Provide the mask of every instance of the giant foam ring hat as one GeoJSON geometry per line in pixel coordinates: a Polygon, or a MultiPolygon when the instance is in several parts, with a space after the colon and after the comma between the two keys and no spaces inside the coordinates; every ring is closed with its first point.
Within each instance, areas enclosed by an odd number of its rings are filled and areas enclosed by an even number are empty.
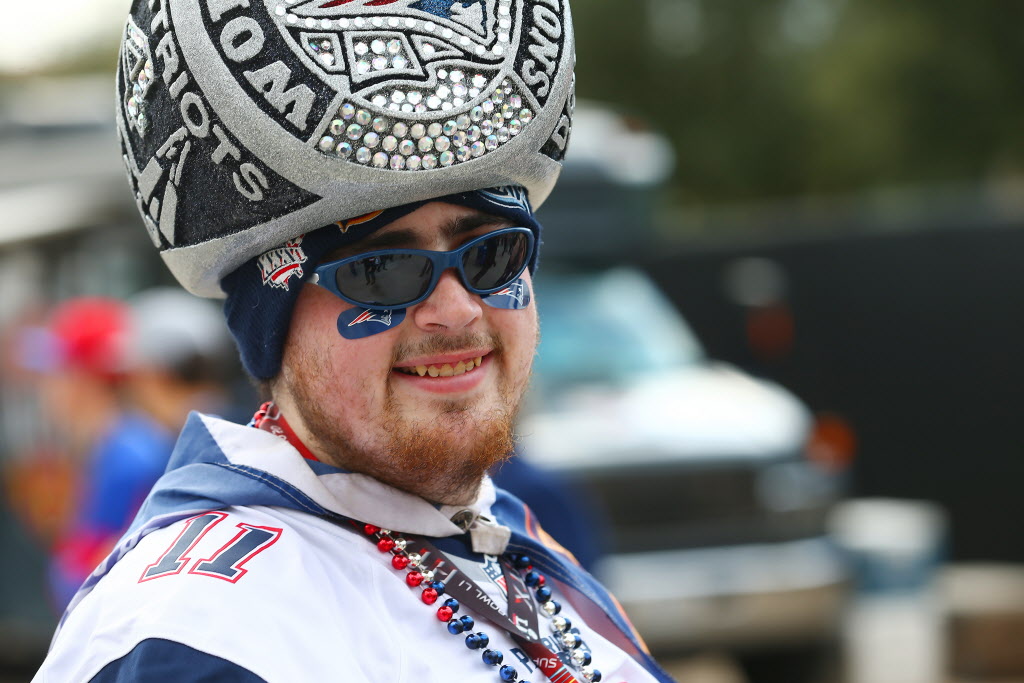
{"type": "Polygon", "coordinates": [[[191,293],[222,297],[221,280],[243,263],[298,236],[331,223],[375,211],[487,187],[524,186],[534,210],[547,198],[557,180],[570,134],[574,101],[574,42],[568,0],[134,0],[121,48],[117,116],[125,163],[136,201],[150,235],[173,274],[191,293]]]}

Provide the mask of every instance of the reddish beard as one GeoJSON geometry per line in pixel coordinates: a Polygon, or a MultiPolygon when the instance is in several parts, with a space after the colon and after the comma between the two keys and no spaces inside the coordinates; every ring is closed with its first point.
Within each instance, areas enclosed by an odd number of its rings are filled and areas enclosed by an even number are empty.
{"type": "Polygon", "coordinates": [[[452,353],[471,348],[491,348],[491,360],[497,373],[498,407],[485,411],[476,407],[473,399],[436,401],[436,412],[429,419],[411,420],[403,416],[391,380],[387,384],[383,409],[373,426],[378,438],[372,451],[360,446],[339,422],[325,411],[313,393],[311,385],[300,378],[324,371],[312,357],[282,375],[314,443],[310,446],[327,461],[352,471],[362,473],[402,490],[441,504],[466,504],[475,499],[485,472],[492,466],[509,458],[514,450],[513,428],[516,414],[528,377],[515,378],[506,364],[501,339],[496,335],[467,335],[458,338],[438,336],[413,345],[401,345],[395,349],[392,367],[406,358],[452,353]]]}

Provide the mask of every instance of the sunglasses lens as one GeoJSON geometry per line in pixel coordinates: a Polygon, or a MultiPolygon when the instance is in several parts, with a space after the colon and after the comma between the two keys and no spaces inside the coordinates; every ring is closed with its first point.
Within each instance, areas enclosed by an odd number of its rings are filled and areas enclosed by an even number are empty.
{"type": "Polygon", "coordinates": [[[335,279],[338,290],[351,299],[367,306],[393,306],[411,302],[424,294],[431,280],[433,267],[430,260],[421,255],[409,254],[392,254],[380,256],[372,256],[348,263],[337,269],[335,279]]]}
{"type": "Polygon", "coordinates": [[[507,233],[488,238],[469,249],[463,255],[462,264],[468,286],[478,290],[491,290],[509,283],[523,270],[529,258],[529,239],[525,233],[507,233]]]}

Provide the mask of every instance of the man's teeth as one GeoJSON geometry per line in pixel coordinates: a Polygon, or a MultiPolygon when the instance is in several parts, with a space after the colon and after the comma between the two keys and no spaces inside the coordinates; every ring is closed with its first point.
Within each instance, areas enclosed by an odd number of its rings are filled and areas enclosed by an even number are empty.
{"type": "Polygon", "coordinates": [[[427,366],[423,365],[411,367],[401,367],[396,369],[406,374],[423,376],[438,377],[446,377],[457,376],[473,370],[481,365],[483,356],[464,361],[460,361],[455,365],[448,364],[427,366]]]}

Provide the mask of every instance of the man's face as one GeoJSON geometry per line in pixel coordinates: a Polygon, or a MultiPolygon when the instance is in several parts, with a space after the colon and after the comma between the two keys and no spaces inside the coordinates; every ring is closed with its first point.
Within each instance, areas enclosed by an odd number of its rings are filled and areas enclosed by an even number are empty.
{"type": "MultiPolygon", "coordinates": [[[[272,386],[275,399],[300,436],[322,458],[344,468],[363,473],[436,502],[459,505],[473,501],[485,469],[511,454],[513,420],[528,379],[539,332],[535,308],[516,311],[494,309],[466,290],[454,270],[448,270],[428,299],[410,309],[405,322],[390,330],[362,340],[345,340],[337,331],[337,318],[353,306],[315,285],[305,285],[298,298],[283,355],[282,372],[272,386]]],[[[433,202],[384,227],[354,247],[330,255],[329,261],[373,249],[402,247],[446,251],[510,223],[467,208],[433,202]]]]}

